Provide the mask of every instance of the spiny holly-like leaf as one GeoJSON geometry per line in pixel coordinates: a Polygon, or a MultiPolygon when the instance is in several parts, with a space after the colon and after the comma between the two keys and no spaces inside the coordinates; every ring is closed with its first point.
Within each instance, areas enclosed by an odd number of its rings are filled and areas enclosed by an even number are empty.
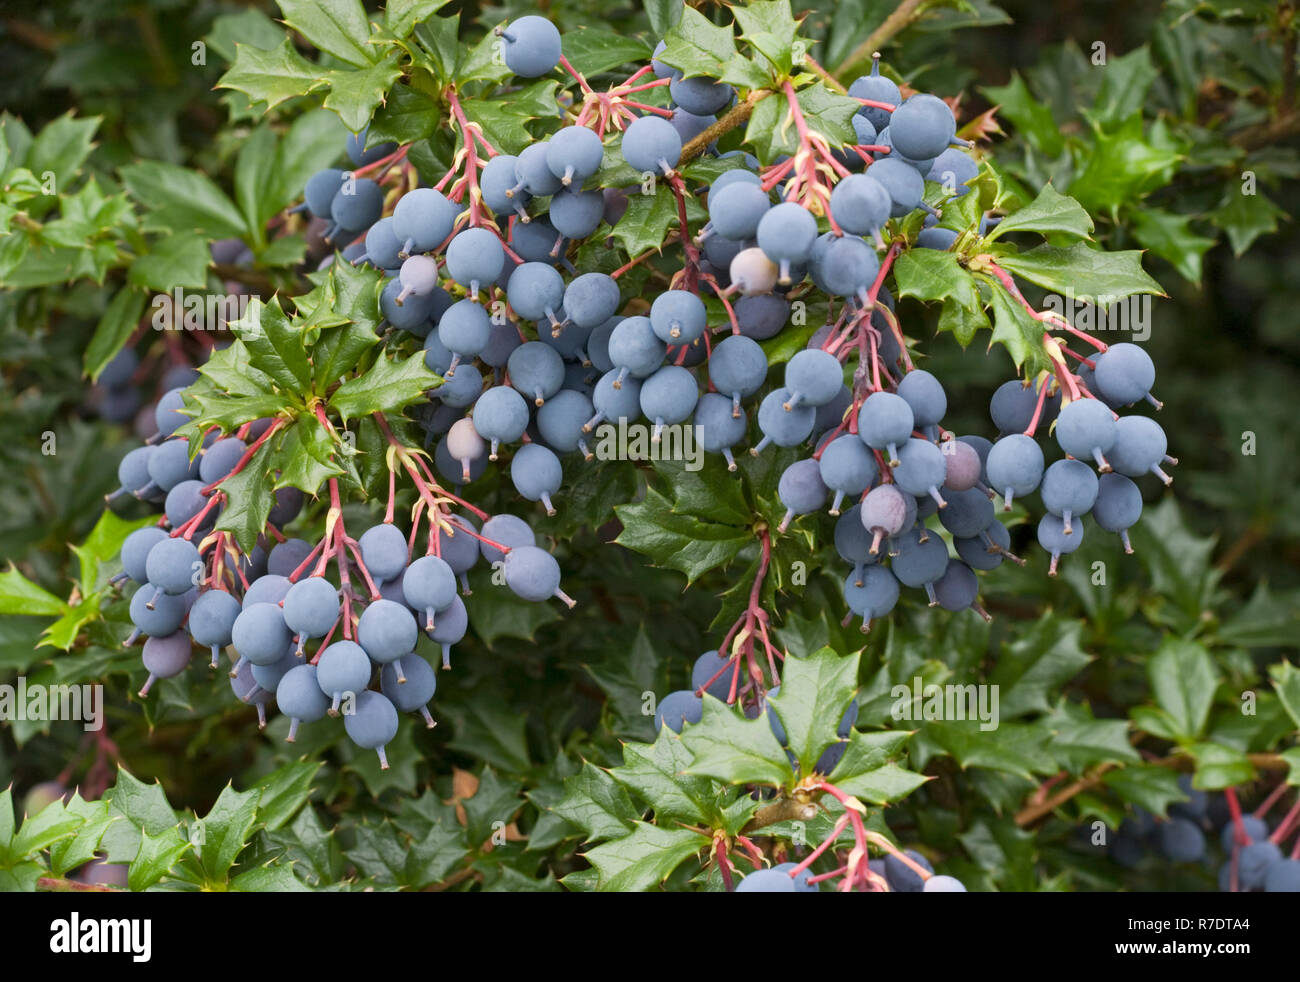
{"type": "Polygon", "coordinates": [[[366,373],[347,380],[331,396],[329,406],[346,421],[375,412],[396,412],[421,399],[427,390],[440,383],[441,378],[427,368],[422,350],[406,359],[379,357],[366,373]]]}
{"type": "Polygon", "coordinates": [[[794,776],[790,763],[765,717],[749,720],[742,717],[739,712],[716,699],[706,698],[703,702],[703,715],[700,723],[684,727],[681,740],[694,757],[688,773],[703,775],[731,784],[751,783],[784,786],[792,782],[794,776]]]}
{"type": "Polygon", "coordinates": [[[18,569],[12,568],[0,574],[0,614],[41,616],[60,615],[67,609],[67,603],[26,578],[18,569]]]}
{"type": "Polygon", "coordinates": [[[691,754],[670,727],[663,726],[652,744],[629,742],[623,745],[624,763],[610,771],[611,776],[621,784],[633,790],[653,808],[657,820],[661,825],[668,821],[696,824],[711,824],[711,819],[717,816],[713,783],[707,778],[692,776],[686,773],[691,761],[691,754]]]}
{"type": "Polygon", "coordinates": [[[395,37],[402,38],[407,37],[417,25],[433,17],[434,14],[447,4],[450,0],[390,0],[385,5],[385,26],[395,37]]]}
{"type": "Polygon", "coordinates": [[[1029,140],[1049,157],[1056,157],[1063,150],[1064,138],[1049,106],[1036,99],[1018,72],[1013,71],[1010,82],[1004,86],[984,86],[983,90],[990,100],[997,104],[998,113],[1013,123],[1029,140]]]}
{"type": "Polygon", "coordinates": [[[277,0],[286,24],[301,34],[317,48],[355,66],[363,68],[377,61],[377,49],[365,42],[370,34],[369,20],[360,0],[277,0]]]}
{"type": "Polygon", "coordinates": [[[36,814],[26,816],[9,845],[9,856],[11,861],[33,856],[47,849],[57,842],[71,838],[84,822],[82,816],[67,810],[61,799],[57,799],[36,814]]]}
{"type": "Polygon", "coordinates": [[[246,844],[255,823],[260,790],[236,792],[231,784],[227,784],[209,812],[198,824],[197,828],[201,828],[201,836],[191,835],[199,841],[199,859],[210,882],[222,883],[246,844]]]}
{"type": "Polygon", "coordinates": [[[162,830],[156,834],[142,829],[139,852],[131,862],[128,873],[128,885],[132,891],[142,891],[160,882],[173,867],[182,854],[191,848],[189,841],[183,837],[175,827],[162,830]]]}
{"type": "Polygon", "coordinates": [[[824,750],[837,740],[837,726],[857,687],[859,653],[841,656],[827,646],[807,658],[787,658],[783,667],[780,691],[768,701],[769,711],[776,713],[788,735],[788,746],[795,756],[804,774],[810,773],[824,750]]]}
{"type": "Polygon", "coordinates": [[[325,108],[336,113],[347,128],[354,132],[361,132],[370,121],[377,106],[383,102],[390,87],[402,74],[395,54],[390,54],[382,61],[355,71],[333,71],[328,74],[330,89],[322,104],[325,108]]]}
{"type": "Polygon", "coordinates": [[[1000,722],[995,728],[987,729],[977,720],[958,721],[925,721],[922,732],[925,739],[934,741],[952,756],[963,768],[980,767],[1015,774],[1032,781],[1034,774],[1051,773],[1055,768],[1055,762],[1045,750],[1049,735],[1039,726],[1000,722]]]}
{"type": "Polygon", "coordinates": [[[1044,329],[1042,323],[1029,316],[1028,312],[999,283],[991,282],[990,299],[990,309],[993,315],[992,335],[989,346],[990,350],[994,344],[1003,344],[1022,374],[1028,377],[1051,368],[1042,339],[1044,329]]]}
{"type": "Polygon", "coordinates": [[[987,241],[992,241],[1004,233],[1012,231],[1030,231],[1039,233],[1045,236],[1057,234],[1081,238],[1090,238],[1094,225],[1092,219],[1075,199],[1060,194],[1049,182],[1033,202],[1001,220],[997,226],[985,237],[987,241]]]}
{"type": "Polygon", "coordinates": [[[861,800],[876,804],[886,804],[901,799],[929,780],[924,776],[902,767],[896,761],[911,733],[896,731],[864,733],[854,730],[850,736],[843,756],[832,772],[831,779],[837,787],[861,800]]]}
{"type": "Polygon", "coordinates": [[[1134,234],[1140,244],[1168,261],[1189,282],[1200,284],[1204,253],[1217,244],[1217,239],[1196,234],[1191,225],[1200,216],[1182,215],[1154,208],[1144,208],[1133,211],[1134,234]]]}
{"type": "Polygon", "coordinates": [[[669,828],[638,822],[630,835],[596,847],[585,853],[585,857],[599,873],[599,890],[618,892],[637,892],[651,889],[659,884],[684,861],[709,847],[712,839],[691,829],[669,828]]]}
{"type": "Polygon", "coordinates": [[[688,6],[683,9],[681,19],[665,36],[666,48],[659,56],[659,60],[682,71],[686,77],[705,75],[717,78],[720,70],[736,53],[733,28],[716,26],[695,9],[688,6]]]}
{"type": "Polygon", "coordinates": [[[563,54],[580,74],[591,76],[616,68],[627,63],[648,61],[652,48],[639,38],[587,27],[579,27],[564,32],[562,39],[563,54]]]}
{"type": "Polygon", "coordinates": [[[1045,720],[1053,734],[1049,750],[1073,773],[1080,773],[1087,767],[1104,762],[1138,762],[1141,758],[1129,741],[1129,722],[1122,719],[1094,719],[1087,707],[1074,705],[1063,700],[1054,713],[1045,720]]]}
{"type": "Polygon", "coordinates": [[[57,876],[63,876],[69,871],[94,859],[104,834],[112,822],[122,820],[119,816],[115,816],[108,802],[102,800],[87,802],[75,791],[65,807],[67,812],[76,815],[82,820],[74,835],[53,844],[49,850],[51,871],[57,876]]]}
{"type": "Polygon", "coordinates": [[[264,104],[267,111],[288,99],[308,94],[328,85],[321,70],[304,58],[287,37],[278,46],[271,50],[266,50],[247,44],[237,44],[234,64],[223,74],[216,86],[243,92],[253,104],[264,104]]]}
{"type": "Polygon", "coordinates": [[[730,561],[746,546],[755,540],[749,529],[701,520],[691,516],[676,513],[670,500],[653,489],[648,489],[642,502],[618,506],[614,509],[624,526],[616,542],[647,556],[658,566],[676,569],[685,574],[689,583],[693,582],[707,571],[730,561]]]}
{"type": "Polygon", "coordinates": [[[273,831],[285,825],[308,800],[312,782],[322,765],[321,761],[302,760],[289,763],[260,778],[250,790],[260,790],[257,806],[257,823],[268,831],[273,831]]]}
{"type": "Polygon", "coordinates": [[[216,525],[217,530],[231,532],[242,550],[251,551],[258,537],[265,529],[267,517],[274,502],[273,490],[275,481],[272,472],[275,461],[272,449],[268,442],[259,448],[245,468],[237,474],[224,478],[218,489],[228,497],[216,525]]]}
{"type": "Polygon", "coordinates": [[[587,841],[624,838],[640,816],[640,811],[634,807],[624,787],[614,780],[607,771],[596,767],[588,762],[584,762],[582,770],[565,781],[566,797],[553,807],[553,811],[585,832],[587,841]]]}
{"type": "Polygon", "coordinates": [[[898,296],[912,296],[924,301],[939,301],[954,304],[968,310],[976,310],[980,305],[980,297],[971,274],[960,264],[953,253],[931,249],[909,249],[898,257],[894,267],[898,296]]]}
{"type": "Polygon", "coordinates": [[[658,249],[668,236],[670,229],[676,226],[679,217],[674,195],[668,188],[655,184],[650,194],[629,194],[628,207],[613,229],[613,237],[619,241],[630,257],[638,256],[650,249],[658,249]]]}
{"type": "Polygon", "coordinates": [[[1003,648],[990,681],[1000,686],[1000,714],[1004,719],[1032,712],[1046,712],[1049,708],[1048,697],[1052,690],[1075,677],[1092,660],[1080,647],[1081,623],[1063,620],[1050,613],[1044,613],[1038,620],[1025,627],[1003,648]]]}
{"type": "Polygon", "coordinates": [[[266,304],[254,297],[250,302],[243,317],[229,325],[243,343],[248,352],[250,364],[262,372],[281,388],[294,393],[306,393],[311,385],[311,369],[304,343],[303,331],[283,311],[277,295],[266,304]]]}
{"type": "Polygon", "coordinates": [[[275,482],[276,487],[292,486],[314,493],[330,478],[347,473],[339,461],[346,453],[314,416],[303,415],[273,437],[273,455],[282,472],[275,482]]]}
{"type": "Polygon", "coordinates": [[[409,86],[399,83],[391,88],[383,105],[377,109],[368,133],[371,138],[405,144],[427,139],[440,127],[443,116],[440,106],[427,95],[409,86]]]}

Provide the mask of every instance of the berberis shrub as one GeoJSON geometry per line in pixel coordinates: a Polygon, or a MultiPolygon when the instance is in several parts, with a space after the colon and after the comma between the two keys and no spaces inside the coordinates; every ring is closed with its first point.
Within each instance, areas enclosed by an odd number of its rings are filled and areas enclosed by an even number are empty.
{"type": "MultiPolygon", "coordinates": [[[[0,795],[0,886],[32,890],[115,873],[129,889],[479,886],[489,889],[964,892],[969,889],[1114,888],[1157,867],[1174,883],[1229,890],[1297,890],[1300,807],[1288,785],[1300,715],[1300,673],[1281,656],[1294,620],[1261,586],[1247,606],[1225,594],[1173,496],[1190,398],[1140,339],[1109,335],[1098,313],[1162,306],[1164,278],[1196,280],[1211,240],[1189,232],[1191,218],[1144,205],[1194,152],[1190,124],[1143,123],[1144,93],[1176,85],[1144,55],[1102,57],[1091,135],[1073,147],[1018,76],[976,115],[960,74],[914,73],[924,51],[875,52],[940,6],[905,4],[889,26],[851,38],[780,0],[708,8],[654,2],[619,34],[521,11],[500,21],[441,13],[442,2],[279,1],[281,24],[252,8],[207,23],[193,72],[215,61],[205,152],[137,136],[96,149],[99,117],[62,115],[36,133],[14,115],[3,117],[0,264],[7,319],[81,337],[100,439],[52,429],[50,459],[73,451],[117,467],[105,509],[74,548],[73,586],[54,593],[59,560],[24,561],[0,577],[5,612],[42,617],[39,646],[15,625],[4,658],[26,690],[107,682],[101,716],[59,775],[23,797],[0,795]],[[1115,156],[1106,182],[1091,170],[1109,140],[1150,147],[1115,156]],[[179,779],[159,758],[193,759],[200,773],[179,779]]],[[[51,713],[6,712],[24,752],[68,728],[51,713]]],[[[1243,250],[1253,237],[1225,217],[1218,224],[1243,250]]]]}

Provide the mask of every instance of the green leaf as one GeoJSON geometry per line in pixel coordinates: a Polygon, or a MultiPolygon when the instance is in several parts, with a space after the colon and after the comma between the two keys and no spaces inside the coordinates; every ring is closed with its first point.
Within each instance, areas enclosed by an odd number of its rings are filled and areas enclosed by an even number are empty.
{"type": "Polygon", "coordinates": [[[135,287],[166,294],[179,287],[201,290],[207,286],[207,271],[211,258],[207,238],[202,234],[179,234],[157,240],[154,244],[154,251],[137,257],[131,264],[128,274],[128,282],[135,287]]]}
{"type": "Polygon", "coordinates": [[[1256,772],[1247,755],[1237,749],[1216,743],[1200,742],[1187,747],[1188,751],[1196,760],[1196,787],[1205,790],[1219,790],[1251,783],[1256,779],[1256,772]]]}
{"type": "Polygon", "coordinates": [[[128,885],[132,891],[142,891],[160,882],[169,872],[183,853],[192,846],[173,826],[156,834],[142,829],[139,852],[131,862],[128,873],[128,885]]]}
{"type": "Polygon", "coordinates": [[[1278,219],[1286,214],[1255,187],[1252,194],[1245,193],[1240,183],[1234,181],[1229,183],[1219,207],[1208,216],[1213,223],[1226,232],[1236,258],[1242,256],[1253,244],[1259,236],[1276,232],[1278,227],[1278,219]]]}
{"type": "Polygon", "coordinates": [[[668,726],[660,728],[653,744],[630,742],[623,744],[624,763],[610,771],[610,775],[621,784],[635,792],[653,808],[657,820],[661,825],[671,821],[695,824],[708,824],[717,811],[714,801],[714,786],[709,779],[686,774],[692,758],[683,743],[668,726]]]}
{"type": "Polygon", "coordinates": [[[273,456],[280,465],[281,473],[275,483],[277,487],[293,486],[314,494],[328,479],[348,473],[339,461],[339,455],[347,452],[314,416],[302,415],[274,437],[273,456]]]}
{"type": "Polygon", "coordinates": [[[843,757],[834,769],[832,779],[837,787],[861,800],[876,804],[887,804],[901,799],[926,782],[928,778],[900,766],[894,761],[911,735],[905,731],[864,733],[854,730],[850,735],[843,757]]]}
{"type": "MultiPolygon", "coordinates": [[[[742,31],[740,37],[755,44],[755,36],[766,35],[774,40],[788,52],[793,45],[798,28],[798,23],[792,14],[790,0],[752,0],[748,4],[731,6],[731,10],[742,31]]],[[[760,50],[770,57],[770,53],[765,48],[760,50]]]]}
{"type": "Polygon", "coordinates": [[[176,814],[167,801],[166,795],[158,782],[146,786],[128,772],[119,768],[117,780],[114,786],[108,793],[113,808],[138,828],[155,836],[169,829],[174,830],[177,826],[176,814]]]}
{"type": "Polygon", "coordinates": [[[1288,661],[1281,661],[1269,666],[1269,676],[1280,701],[1296,727],[1300,730],[1300,671],[1288,661]]]}
{"type": "Polygon", "coordinates": [[[1132,217],[1134,234],[1142,245],[1168,261],[1189,282],[1200,284],[1204,254],[1216,244],[1217,240],[1196,234],[1190,226],[1196,216],[1180,215],[1154,208],[1143,208],[1134,210],[1132,217]]]}
{"type": "Polygon", "coordinates": [[[342,417],[344,421],[377,412],[395,412],[423,398],[426,391],[441,382],[441,378],[426,367],[423,350],[406,359],[379,357],[366,374],[346,380],[334,393],[329,400],[330,407],[342,417]]]}
{"type": "Polygon", "coordinates": [[[45,874],[45,869],[40,863],[30,862],[19,863],[7,869],[0,868],[0,892],[11,893],[32,892],[36,890],[39,878],[45,874]]]}
{"type": "Polygon", "coordinates": [[[1085,208],[1094,213],[1107,211],[1138,200],[1144,195],[1168,184],[1172,174],[1182,157],[1175,147],[1168,145],[1154,124],[1149,133],[1144,133],[1142,117],[1136,114],[1114,133],[1098,133],[1086,156],[1087,164],[1070,184],[1068,190],[1085,208]]]}
{"type": "Polygon", "coordinates": [[[260,790],[260,797],[257,803],[257,821],[268,831],[274,831],[284,826],[309,799],[312,781],[323,765],[320,761],[303,760],[290,763],[260,778],[250,790],[260,790]]]}
{"type": "Polygon", "coordinates": [[[1141,269],[1141,251],[1102,252],[1081,242],[1067,248],[1042,245],[1022,254],[999,257],[998,262],[1004,268],[1045,288],[1080,301],[1105,305],[1135,294],[1165,295],[1160,285],[1141,269]]]}
{"type": "Polygon", "coordinates": [[[1144,45],[1123,55],[1108,57],[1101,75],[1101,84],[1090,115],[1102,124],[1118,123],[1129,118],[1144,108],[1148,91],[1160,73],[1152,62],[1149,48],[1144,45]]]}
{"type": "Polygon", "coordinates": [[[143,227],[147,230],[158,230],[173,234],[184,232],[206,233],[211,238],[240,237],[246,233],[246,223],[238,208],[214,182],[200,172],[160,161],[143,161],[122,167],[121,173],[128,192],[149,210],[143,227]]]}
{"type": "Polygon", "coordinates": [[[377,109],[369,131],[369,137],[381,141],[391,141],[406,144],[429,138],[437,131],[442,122],[442,108],[426,94],[406,85],[400,83],[392,87],[384,104],[377,109]]]}
{"type": "Polygon", "coordinates": [[[291,392],[302,394],[310,390],[312,373],[304,342],[303,332],[282,310],[278,296],[274,296],[268,304],[252,297],[243,316],[229,326],[247,349],[250,364],[268,377],[277,385],[291,392]]]}
{"type": "Polygon", "coordinates": [[[285,31],[260,10],[253,8],[245,8],[236,13],[225,13],[216,17],[207,36],[208,45],[227,62],[233,62],[236,58],[236,44],[241,43],[268,50],[275,48],[285,37],[285,31]]]}
{"type": "Polygon", "coordinates": [[[0,614],[40,616],[56,616],[65,612],[69,607],[65,602],[24,577],[16,568],[0,573],[0,614]]]}
{"type": "Polygon", "coordinates": [[[651,30],[655,36],[662,37],[679,22],[682,16],[684,5],[684,0],[646,0],[643,6],[650,23],[651,30]]]}
{"type": "Polygon", "coordinates": [[[628,207],[613,229],[613,237],[619,241],[630,257],[636,257],[651,249],[658,249],[666,241],[669,231],[678,223],[678,213],[674,195],[668,189],[655,184],[651,194],[632,194],[628,196],[628,207]]]}
{"type": "Polygon", "coordinates": [[[287,37],[274,50],[266,50],[246,44],[237,44],[234,64],[222,76],[215,87],[235,90],[244,93],[253,104],[264,103],[268,110],[291,98],[298,97],[328,86],[322,71],[299,54],[291,41],[287,37]]]}
{"type": "Polygon", "coordinates": [[[579,73],[585,76],[593,76],[629,63],[648,61],[652,48],[637,37],[586,27],[566,30],[562,36],[562,49],[564,55],[579,73]]]}
{"type": "Polygon", "coordinates": [[[50,849],[50,870],[57,876],[64,876],[71,870],[93,860],[99,850],[101,841],[110,824],[121,819],[113,815],[109,803],[105,801],[86,802],[75,792],[66,806],[67,811],[81,817],[81,824],[74,834],[53,844],[50,849]]]}
{"type": "Polygon", "coordinates": [[[509,824],[524,802],[520,795],[521,784],[503,780],[490,767],[483,770],[476,790],[472,797],[461,801],[466,815],[466,835],[470,843],[480,843],[488,841],[493,832],[504,828],[509,824]]]}
{"type": "Polygon", "coordinates": [[[1072,679],[1092,660],[1082,649],[1080,643],[1082,624],[1062,619],[1048,611],[1031,625],[1022,624],[1014,639],[1003,647],[989,681],[1000,687],[999,712],[1003,719],[1035,712],[1047,712],[1049,708],[1049,695],[1058,687],[1072,679]]]}
{"type": "Polygon", "coordinates": [[[359,0],[277,0],[286,24],[301,34],[317,48],[357,67],[366,67],[377,61],[377,48],[366,43],[370,30],[367,14],[359,0]]]}
{"type": "MultiPolygon", "coordinates": [[[[216,524],[217,530],[231,532],[242,550],[250,551],[265,528],[268,515],[274,502],[272,473],[273,455],[270,445],[264,444],[254,455],[247,466],[237,474],[224,478],[219,487],[228,499],[216,524]]],[[[314,489],[303,489],[314,493],[314,489]]]]}
{"type": "Polygon", "coordinates": [[[471,581],[475,591],[465,601],[471,627],[475,635],[487,648],[493,648],[500,639],[509,638],[532,640],[542,626],[560,619],[560,615],[552,604],[539,604],[523,601],[503,585],[493,584],[485,572],[481,579],[476,575],[471,581]]]}
{"type": "Polygon", "coordinates": [[[1169,637],[1147,661],[1147,671],[1156,703],[1169,714],[1181,739],[1193,740],[1203,732],[1216,689],[1221,677],[1208,651],[1201,644],[1169,637]]]}
{"type": "Polygon", "coordinates": [[[1094,719],[1086,708],[1063,703],[1056,712],[1046,720],[1054,735],[1048,749],[1074,773],[1080,773],[1086,768],[1098,763],[1120,762],[1137,763],[1142,759],[1129,741],[1129,723],[1122,719],[1094,719]]]}
{"type": "Polygon", "coordinates": [[[752,720],[745,719],[735,710],[716,699],[706,698],[703,702],[703,715],[700,723],[684,727],[681,740],[694,759],[687,773],[703,775],[731,784],[751,783],[784,786],[792,782],[793,774],[789,760],[777,741],[766,718],[762,716],[752,720]]]}
{"type": "Polygon", "coordinates": [[[104,367],[121,351],[135,329],[143,313],[145,305],[145,293],[125,286],[117,292],[109,303],[100,319],[84,355],[84,371],[93,380],[97,380],[104,367]]]}
{"type": "Polygon", "coordinates": [[[25,167],[43,180],[47,172],[54,175],[56,192],[63,193],[90,154],[94,136],[102,117],[77,119],[69,112],[44,125],[31,144],[26,156],[25,167]]]}
{"type": "Polygon", "coordinates": [[[712,839],[690,829],[674,828],[670,830],[638,821],[631,835],[596,847],[585,853],[585,857],[599,873],[599,890],[618,892],[639,892],[651,889],[661,883],[684,861],[709,847],[712,839]]]}
{"type": "Polygon", "coordinates": [[[61,799],[57,799],[35,815],[27,816],[10,843],[8,849],[10,862],[37,855],[61,840],[71,838],[84,823],[84,819],[74,812],[67,811],[61,799]]]}
{"type": "MultiPolygon", "coordinates": [[[[780,92],[760,99],[756,105],[747,126],[745,138],[762,163],[771,163],[780,154],[793,154],[799,150],[798,132],[791,117],[787,98],[780,92]]],[[[797,100],[809,128],[824,135],[833,147],[857,142],[850,122],[860,106],[854,99],[834,93],[819,82],[798,91],[797,100]]]]}
{"type": "Polygon", "coordinates": [[[285,893],[308,892],[312,889],[294,875],[294,870],[286,865],[269,864],[248,869],[231,878],[229,882],[229,889],[236,892],[263,893],[285,893]]]}
{"type": "Polygon", "coordinates": [[[1004,233],[1011,231],[1034,231],[1046,236],[1056,234],[1085,239],[1091,238],[1094,225],[1092,219],[1075,199],[1060,194],[1049,182],[1034,201],[1003,219],[985,237],[985,241],[992,241],[1004,233]]]}
{"type": "Polygon", "coordinates": [[[102,566],[117,559],[123,542],[130,534],[138,529],[156,523],[153,516],[129,520],[123,519],[107,508],[97,520],[93,529],[82,543],[70,545],[70,549],[77,558],[79,567],[77,581],[83,595],[89,595],[102,586],[100,572],[102,566]]]}
{"type": "Polygon", "coordinates": [[[838,742],[837,727],[857,688],[858,654],[840,657],[833,649],[826,647],[806,658],[788,658],[784,664],[780,690],[767,704],[781,721],[788,736],[788,745],[798,761],[803,774],[810,774],[822,753],[832,744],[838,742]]]}
{"type": "Polygon", "coordinates": [[[505,63],[502,51],[502,40],[494,34],[494,27],[504,26],[505,22],[501,21],[499,25],[490,25],[485,22],[483,26],[487,29],[482,38],[464,57],[461,63],[456,67],[457,83],[462,85],[475,81],[501,82],[513,75],[505,63]]]}
{"type": "Polygon", "coordinates": [[[552,807],[552,811],[584,831],[588,842],[609,839],[618,839],[626,836],[640,817],[640,811],[634,807],[625,789],[606,771],[584,761],[581,772],[565,780],[565,798],[552,807]]]}
{"type": "Polygon", "coordinates": [[[972,276],[959,262],[955,254],[939,250],[913,248],[900,254],[894,267],[898,296],[911,296],[923,301],[941,301],[947,306],[949,302],[968,310],[978,310],[981,305],[978,291],[972,276]]]}
{"type": "Polygon", "coordinates": [[[982,306],[970,311],[958,304],[945,304],[940,312],[937,328],[938,332],[950,332],[963,348],[972,342],[980,330],[992,328],[982,306]]]}
{"type": "Polygon", "coordinates": [[[981,767],[1004,772],[1032,780],[1034,774],[1051,773],[1057,765],[1046,751],[1047,735],[1040,726],[1001,722],[994,728],[985,730],[979,720],[959,721],[927,721],[922,729],[925,739],[934,741],[952,756],[962,768],[981,767]]]}
{"type": "Polygon", "coordinates": [[[998,115],[1009,120],[1024,133],[1028,141],[1049,157],[1055,157],[1061,153],[1064,147],[1064,138],[1048,104],[1037,101],[1018,72],[1013,71],[1010,82],[1004,86],[985,86],[981,89],[991,101],[996,104],[998,115]]]}
{"type": "Polygon", "coordinates": [[[1043,325],[1028,314],[1020,303],[1015,299],[998,283],[990,281],[990,308],[993,314],[992,335],[989,344],[989,351],[996,344],[1003,344],[1023,376],[1030,377],[1041,371],[1050,369],[1051,365],[1043,345],[1043,325]]]}
{"type": "Polygon", "coordinates": [[[430,18],[439,10],[447,4],[448,0],[390,0],[385,5],[385,25],[394,37],[403,38],[409,36],[417,25],[430,18]]]}
{"type": "Polygon", "coordinates": [[[402,73],[395,54],[390,54],[383,61],[356,71],[332,71],[328,76],[330,91],[322,103],[325,108],[336,113],[347,128],[355,133],[361,132],[370,121],[377,106],[383,102],[391,85],[402,73]]]}
{"type": "Polygon", "coordinates": [[[624,526],[615,542],[647,556],[658,566],[679,570],[686,575],[689,585],[709,570],[731,561],[746,546],[755,540],[749,529],[709,522],[676,513],[668,499],[653,489],[648,489],[644,500],[638,503],[616,506],[615,511],[624,526]]]}
{"type": "Polygon", "coordinates": [[[718,27],[691,6],[683,9],[680,21],[663,36],[666,46],[659,56],[660,61],[682,71],[686,77],[705,75],[716,78],[720,76],[720,70],[736,53],[733,31],[730,27],[718,27]]]}
{"type": "Polygon", "coordinates": [[[0,861],[9,862],[9,848],[14,836],[16,827],[13,803],[12,785],[0,792],[0,861]]]}

